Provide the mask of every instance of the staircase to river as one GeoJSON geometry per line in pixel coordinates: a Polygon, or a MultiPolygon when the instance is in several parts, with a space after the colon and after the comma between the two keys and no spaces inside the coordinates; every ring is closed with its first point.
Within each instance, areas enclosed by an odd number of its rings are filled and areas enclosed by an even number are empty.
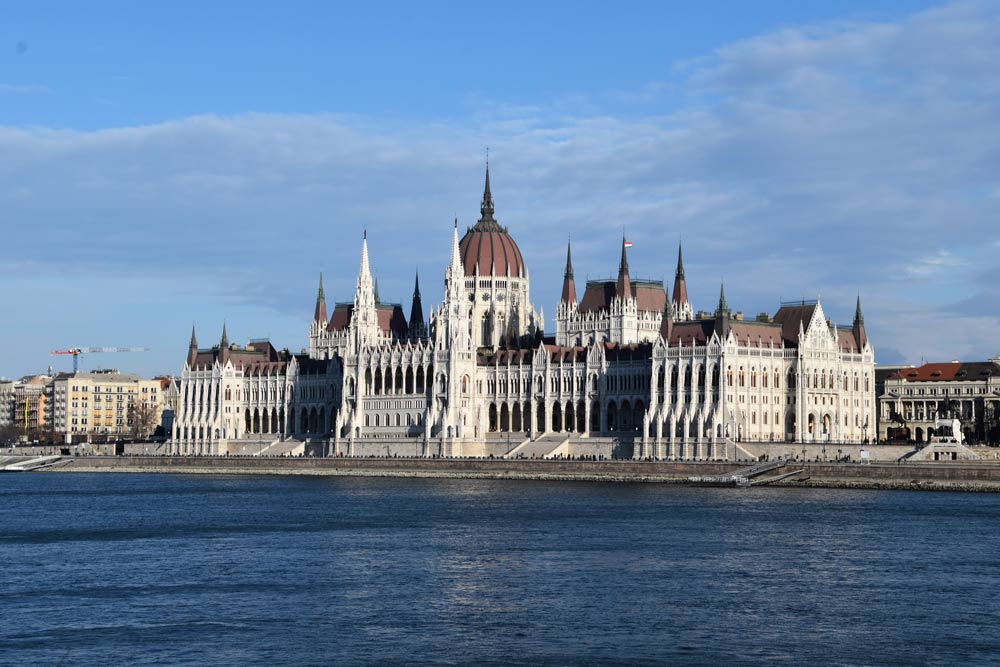
{"type": "Polygon", "coordinates": [[[533,440],[527,440],[510,451],[504,458],[533,459],[540,459],[549,458],[555,450],[568,442],[570,438],[568,434],[562,433],[546,433],[533,440]]]}

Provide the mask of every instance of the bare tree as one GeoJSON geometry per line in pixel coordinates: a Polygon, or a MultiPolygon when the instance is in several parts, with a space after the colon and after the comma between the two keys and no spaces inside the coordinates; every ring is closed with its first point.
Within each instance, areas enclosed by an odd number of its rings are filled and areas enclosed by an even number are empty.
{"type": "Polygon", "coordinates": [[[0,426],[0,445],[12,444],[18,441],[23,432],[20,428],[13,424],[9,424],[0,426]]]}
{"type": "Polygon", "coordinates": [[[129,415],[134,436],[138,439],[143,440],[147,439],[152,431],[158,425],[160,416],[157,407],[146,402],[142,402],[136,401],[130,405],[129,415]]]}

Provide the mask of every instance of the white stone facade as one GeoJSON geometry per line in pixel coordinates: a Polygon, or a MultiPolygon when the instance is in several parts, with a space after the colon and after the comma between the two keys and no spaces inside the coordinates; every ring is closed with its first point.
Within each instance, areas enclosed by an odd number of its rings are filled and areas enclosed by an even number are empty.
{"type": "Polygon", "coordinates": [[[172,434],[171,452],[193,454],[245,453],[253,441],[307,440],[315,444],[312,452],[337,456],[498,456],[531,439],[563,432],[577,439],[609,439],[630,443],[628,453],[636,457],[718,459],[733,455],[732,441],[860,442],[874,436],[873,355],[859,307],[852,327],[838,327],[828,322],[819,302],[784,304],[773,317],[763,316],[752,322],[730,313],[723,294],[714,314],[696,318],[688,298],[680,256],[672,298],[660,282],[631,280],[624,242],[617,281],[591,281],[578,303],[569,256],[562,298],[556,310],[556,336],[544,339],[543,320],[531,303],[529,273],[510,234],[494,220],[488,172],[480,220],[460,238],[456,220],[443,300],[424,323],[418,287],[408,322],[399,305],[381,303],[370,273],[367,238],[363,238],[354,300],[337,304],[329,318],[321,280],[306,353],[295,355],[259,340],[244,347],[230,346],[224,332],[220,346],[200,351],[193,337],[181,378],[181,399],[172,434]]]}

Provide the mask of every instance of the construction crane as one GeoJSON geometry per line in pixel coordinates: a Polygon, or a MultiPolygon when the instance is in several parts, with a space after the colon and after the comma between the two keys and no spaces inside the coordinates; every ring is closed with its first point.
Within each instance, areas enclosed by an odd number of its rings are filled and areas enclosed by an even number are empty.
{"type": "Polygon", "coordinates": [[[148,347],[79,347],[63,350],[52,350],[49,355],[73,355],[73,371],[75,375],[78,371],[78,362],[79,356],[83,354],[100,353],[135,352],[149,351],[148,347]]]}

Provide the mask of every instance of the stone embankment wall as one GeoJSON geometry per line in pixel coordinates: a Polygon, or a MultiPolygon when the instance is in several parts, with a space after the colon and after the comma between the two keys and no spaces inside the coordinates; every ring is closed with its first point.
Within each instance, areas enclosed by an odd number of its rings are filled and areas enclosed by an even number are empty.
{"type": "MultiPolygon", "coordinates": [[[[640,481],[685,482],[689,476],[717,475],[739,469],[741,465],[729,463],[534,460],[335,458],[179,457],[84,457],[59,470],[139,472],[260,474],[305,474],[359,476],[453,477],[526,479],[562,479],[586,481],[640,481]]],[[[773,474],[802,469],[800,478],[781,481],[780,486],[828,486],[858,488],[916,488],[972,490],[1000,490],[1000,466],[995,463],[964,463],[875,463],[871,464],[807,463],[791,464],[773,474]]]]}

